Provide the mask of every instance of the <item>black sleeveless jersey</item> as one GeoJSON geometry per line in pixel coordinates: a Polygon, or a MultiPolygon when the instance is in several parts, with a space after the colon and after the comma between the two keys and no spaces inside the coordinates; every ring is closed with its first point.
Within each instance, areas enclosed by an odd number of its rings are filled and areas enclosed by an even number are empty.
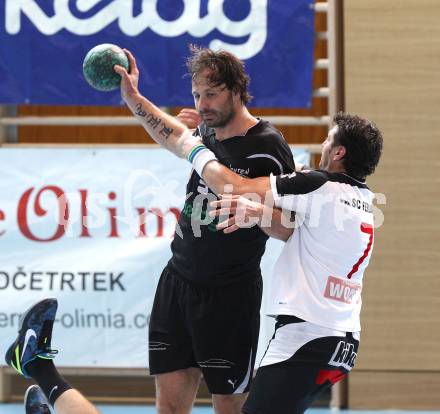
{"type": "MultiPolygon", "coordinates": [[[[217,286],[239,282],[252,281],[260,277],[260,261],[265,249],[265,245],[268,238],[258,226],[238,230],[230,234],[225,234],[221,231],[216,230],[217,219],[208,218],[206,210],[209,202],[217,198],[193,169],[187,188],[187,198],[176,228],[176,233],[171,246],[173,255],[168,264],[170,270],[177,275],[192,282],[209,286],[217,286]]],[[[205,145],[214,152],[221,163],[242,176],[252,178],[264,176],[286,174],[294,172],[294,163],[291,150],[279,131],[266,121],[260,120],[256,125],[250,128],[244,136],[235,136],[222,141],[216,140],[214,130],[201,126],[198,130],[205,145]]]]}

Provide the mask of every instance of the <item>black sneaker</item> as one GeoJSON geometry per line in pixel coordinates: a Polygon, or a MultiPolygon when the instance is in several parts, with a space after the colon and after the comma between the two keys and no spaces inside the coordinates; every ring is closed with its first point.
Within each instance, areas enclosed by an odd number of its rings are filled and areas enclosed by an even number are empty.
{"type": "Polygon", "coordinates": [[[38,385],[31,385],[27,390],[24,397],[25,413],[28,414],[52,414],[49,408],[49,404],[46,398],[41,389],[38,385]]]}
{"type": "Polygon", "coordinates": [[[56,298],[49,298],[41,301],[31,307],[21,318],[18,336],[14,343],[10,346],[5,356],[6,363],[26,378],[31,378],[26,369],[26,367],[29,363],[37,358],[49,359],[53,359],[58,351],[50,349],[51,343],[52,330],[58,304],[56,298]]]}

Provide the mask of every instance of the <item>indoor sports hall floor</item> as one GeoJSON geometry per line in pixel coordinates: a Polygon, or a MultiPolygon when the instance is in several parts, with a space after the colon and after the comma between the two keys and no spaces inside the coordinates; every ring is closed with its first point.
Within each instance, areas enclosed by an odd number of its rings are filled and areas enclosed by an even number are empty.
{"type": "MultiPolygon", "coordinates": [[[[440,413],[440,411],[406,411],[388,410],[384,411],[348,410],[334,410],[318,408],[307,410],[307,414],[333,414],[337,413],[344,414],[431,414],[440,413]]],[[[102,414],[155,414],[155,407],[143,405],[137,406],[110,405],[98,405],[99,408],[102,414]]],[[[24,407],[20,404],[0,404],[0,414],[24,414],[24,407]]],[[[212,414],[213,412],[211,407],[207,406],[198,406],[193,409],[193,414],[212,414]]]]}

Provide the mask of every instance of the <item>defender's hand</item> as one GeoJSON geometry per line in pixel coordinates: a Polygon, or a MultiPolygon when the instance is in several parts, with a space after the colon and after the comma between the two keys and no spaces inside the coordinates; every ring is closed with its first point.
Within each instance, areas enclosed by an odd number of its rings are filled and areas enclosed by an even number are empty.
{"type": "Polygon", "coordinates": [[[223,229],[224,233],[231,233],[241,228],[249,228],[259,223],[264,213],[264,206],[260,203],[253,201],[241,196],[227,194],[221,196],[221,199],[210,203],[210,207],[215,208],[208,214],[212,217],[219,216],[229,216],[229,218],[221,222],[217,226],[218,229],[223,229]]]}
{"type": "Polygon", "coordinates": [[[190,129],[195,129],[202,121],[202,120],[199,114],[195,109],[189,108],[183,108],[176,116],[177,119],[190,129]]]}

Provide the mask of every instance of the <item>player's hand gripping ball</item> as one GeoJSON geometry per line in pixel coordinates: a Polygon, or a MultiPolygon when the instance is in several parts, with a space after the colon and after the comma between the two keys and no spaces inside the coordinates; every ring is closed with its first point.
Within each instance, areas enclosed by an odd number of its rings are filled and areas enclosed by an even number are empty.
{"type": "Polygon", "coordinates": [[[121,76],[114,71],[114,66],[119,65],[123,67],[129,72],[129,63],[126,53],[119,47],[112,44],[100,44],[90,50],[85,57],[83,64],[83,73],[88,83],[94,88],[100,91],[110,91],[120,88],[121,76]]]}

